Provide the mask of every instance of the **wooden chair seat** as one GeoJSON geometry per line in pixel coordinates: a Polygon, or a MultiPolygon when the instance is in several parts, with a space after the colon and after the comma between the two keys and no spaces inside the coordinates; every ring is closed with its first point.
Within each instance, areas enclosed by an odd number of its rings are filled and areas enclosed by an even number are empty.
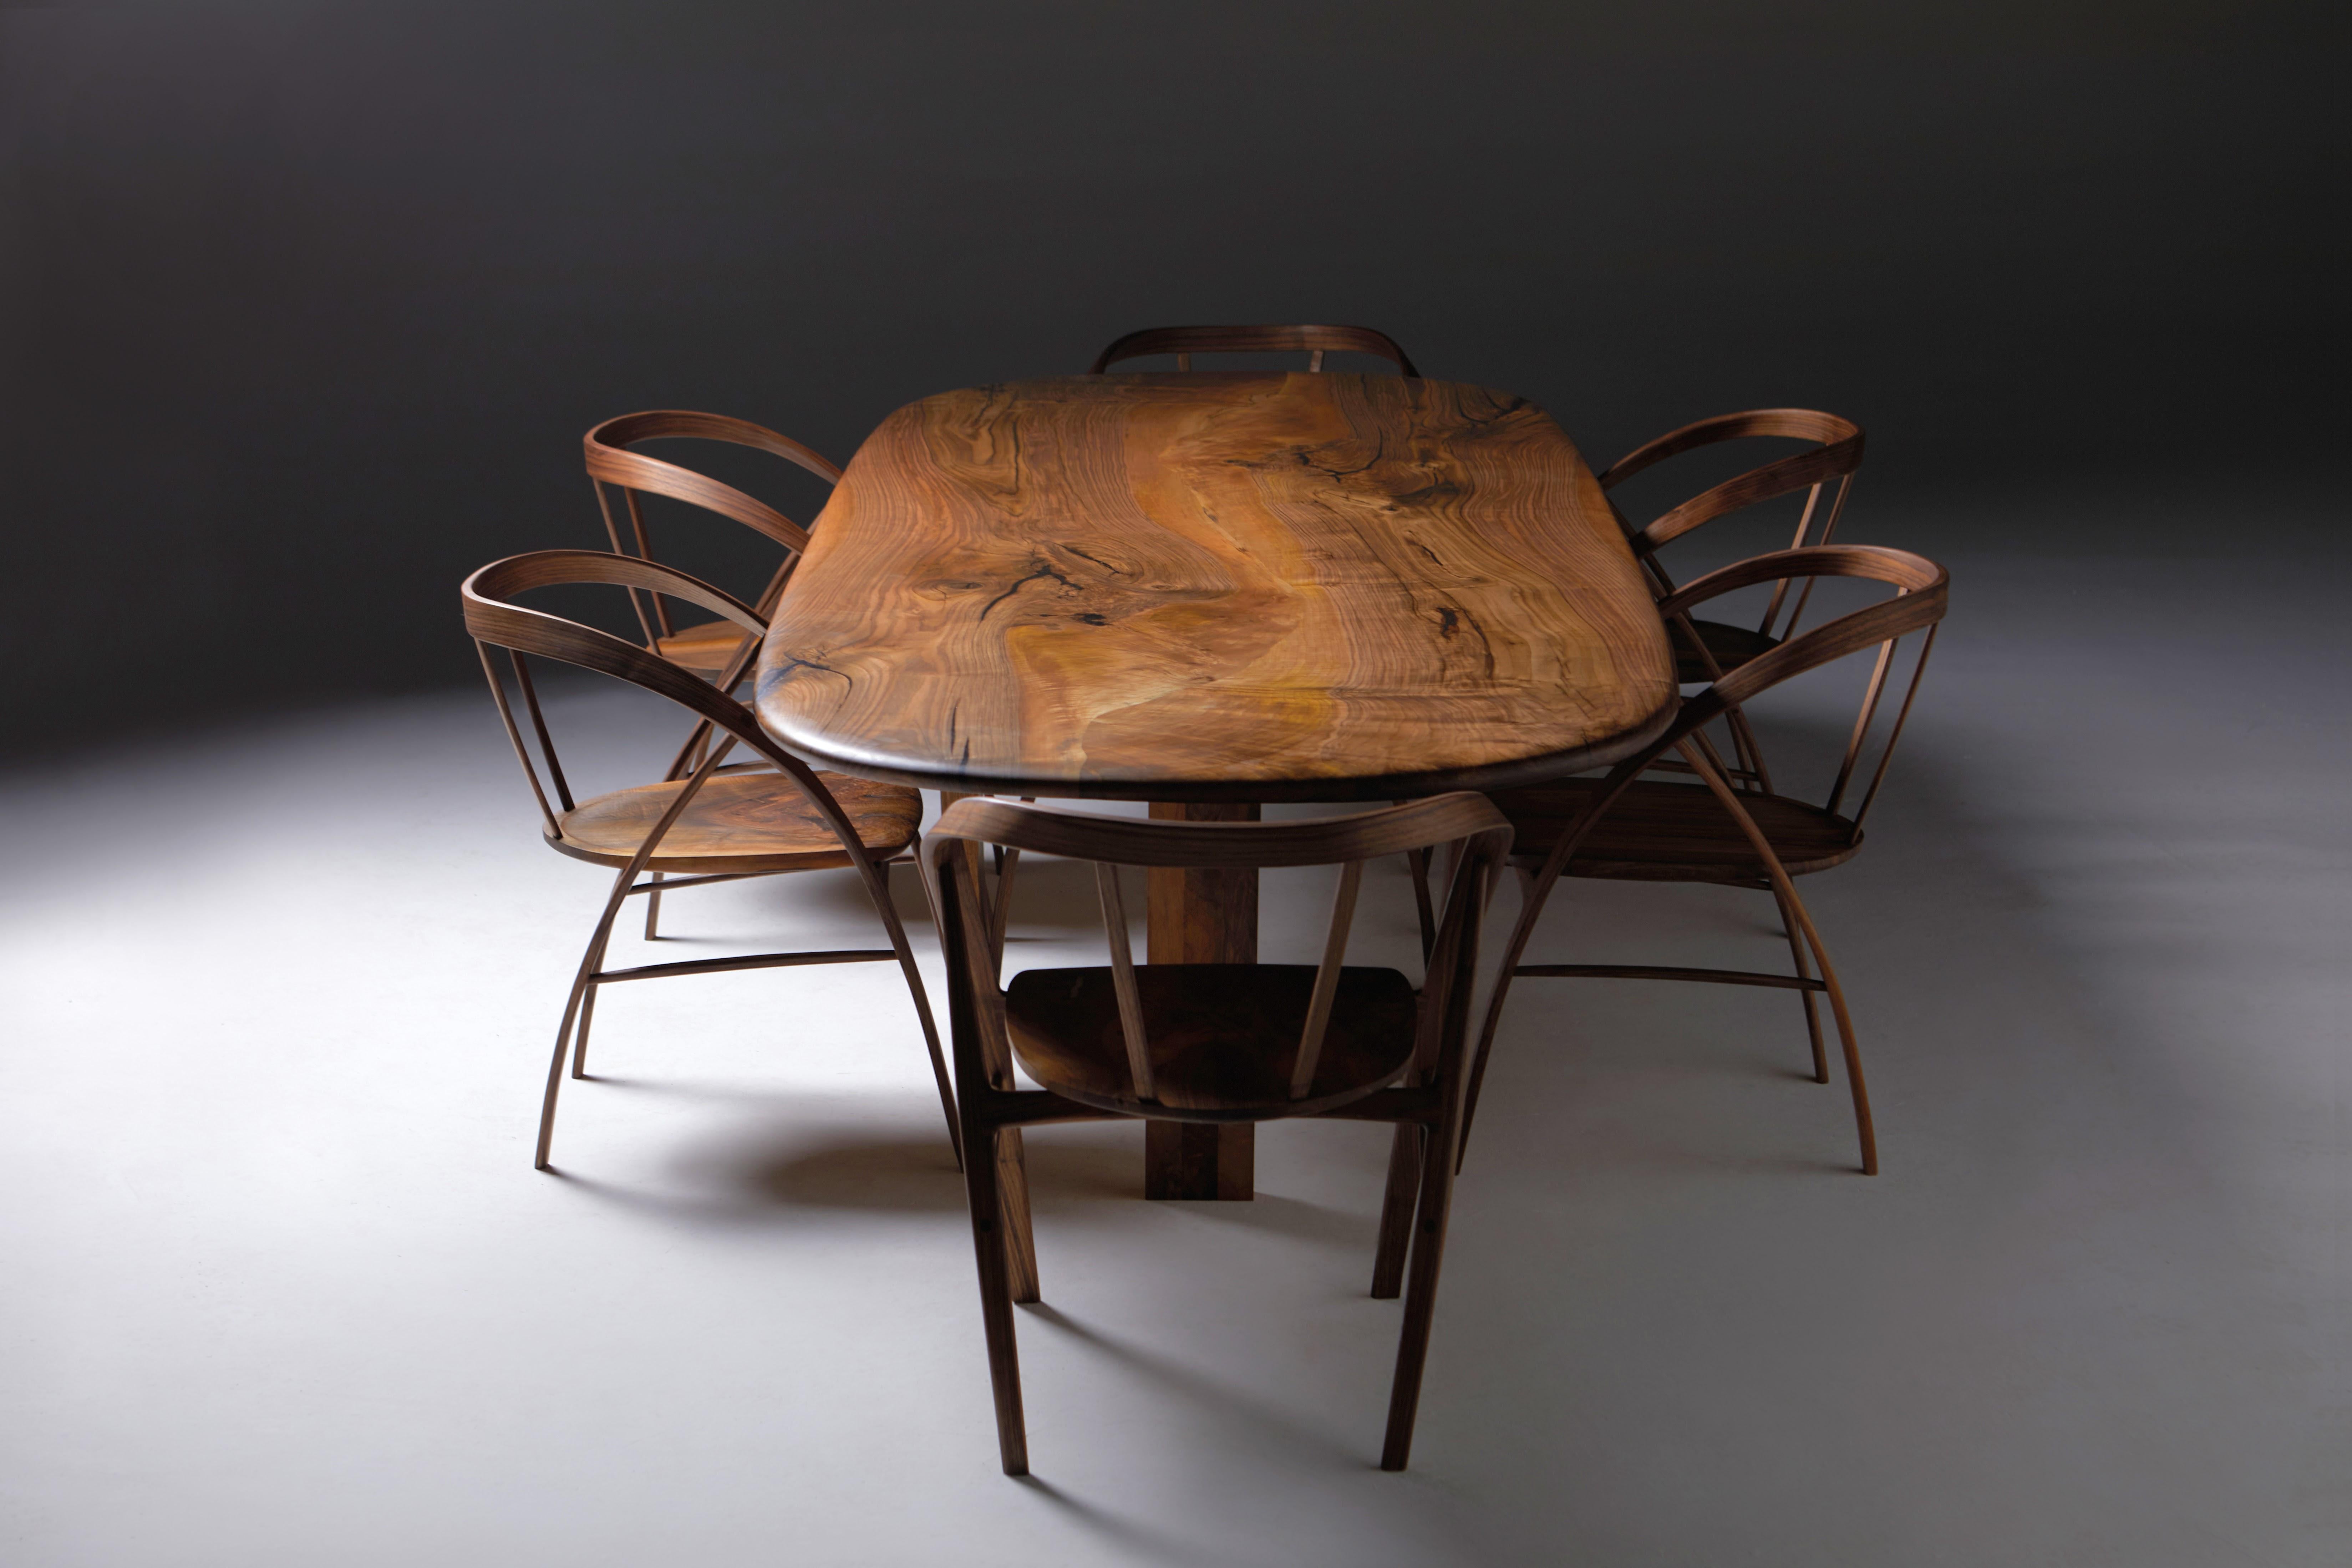
{"type": "MultiPolygon", "coordinates": [[[[1768,880],[1767,868],[1737,821],[1706,786],[1641,779],[1626,789],[1576,851],[1565,875],[1621,880],[1760,883],[1768,880]]],[[[1807,802],[1770,794],[1743,793],[1739,799],[1790,876],[1839,865],[1858,852],[1863,834],[1853,821],[1807,802]]],[[[1602,787],[1602,779],[1575,779],[1522,789],[1496,791],[1490,797],[1515,826],[1514,859],[1542,861],[1602,787]]]]}
{"type": "MultiPolygon", "coordinates": [[[[816,869],[851,864],[841,841],[803,793],[786,777],[772,772],[714,775],[704,785],[643,869],[667,873],[758,873],[816,869]]],[[[616,867],[627,864],[688,781],[675,780],[617,790],[585,800],[562,814],[553,847],[577,858],[616,867]]],[[[885,860],[904,852],[918,837],[922,807],[918,790],[820,771],[815,775],[836,800],[870,853],[885,860]]]]}
{"type": "MultiPolygon", "coordinates": [[[[1694,618],[1690,623],[1720,673],[1727,674],[1779,644],[1778,639],[1751,628],[1694,618]]],[[[1676,680],[1681,685],[1706,685],[1717,677],[1678,632],[1675,633],[1676,680]]],[[[715,660],[710,668],[721,667],[715,660]]]]}
{"type": "Polygon", "coordinates": [[[1316,974],[1314,966],[1140,965],[1135,969],[1156,1099],[1147,1103],[1136,1096],[1126,1054],[1113,972],[1109,967],[1028,970],[1014,977],[1005,993],[1005,1014],[1016,1060],[1041,1086],[1083,1104],[1169,1120],[1220,1122],[1314,1113],[1363,1096],[1396,1080],[1408,1065],[1415,1038],[1418,1001],[1407,977],[1392,968],[1342,967],[1324,1041],[1307,1095],[1294,1100],[1289,1089],[1316,974]]]}
{"type": "Polygon", "coordinates": [[[712,678],[723,671],[748,641],[747,633],[730,622],[722,620],[678,628],[673,634],[656,638],[656,648],[661,657],[692,673],[712,678]]]}

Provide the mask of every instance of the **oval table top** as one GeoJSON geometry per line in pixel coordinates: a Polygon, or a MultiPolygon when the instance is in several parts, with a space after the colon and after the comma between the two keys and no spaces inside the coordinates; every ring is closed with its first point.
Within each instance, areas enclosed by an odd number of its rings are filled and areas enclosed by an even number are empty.
{"type": "Polygon", "coordinates": [[[1013,381],[931,396],[890,414],[850,462],[775,612],[757,668],[757,712],[782,744],[860,777],[964,792],[1205,801],[1383,800],[1528,783],[1616,761],[1667,724],[1677,695],[1668,643],[1642,575],[1592,474],[1554,421],[1525,399],[1477,386],[1383,375],[1186,372],[1013,381]]]}

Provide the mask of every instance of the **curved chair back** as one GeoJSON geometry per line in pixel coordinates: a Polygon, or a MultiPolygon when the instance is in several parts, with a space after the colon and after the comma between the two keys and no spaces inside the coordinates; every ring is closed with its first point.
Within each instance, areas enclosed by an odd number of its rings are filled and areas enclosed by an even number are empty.
{"type": "MultiPolygon", "coordinates": [[[[614,552],[653,559],[654,552],[638,496],[644,492],[686,502],[747,526],[783,547],[785,557],[753,605],[762,616],[771,613],[809,538],[807,530],[777,509],[726,484],[681,465],[630,449],[638,444],[659,439],[699,439],[746,446],[782,457],[831,484],[838,482],[841,468],[803,444],[761,426],[723,415],[684,410],[654,410],[622,415],[600,423],[583,436],[585,459],[614,552]],[[628,528],[625,542],[606,491],[607,485],[620,490],[628,528]]],[[[672,635],[675,630],[656,596],[630,595],[649,645],[657,638],[672,635]]]]}
{"type": "MultiPolygon", "coordinates": [[[[1662,546],[1730,513],[1805,489],[1807,496],[1789,548],[1831,544],[1864,453],[1864,432],[1853,422],[1820,411],[1783,408],[1753,410],[1703,420],[1668,433],[1633,450],[1598,476],[1604,491],[1674,456],[1729,440],[1761,437],[1797,439],[1813,444],[1810,449],[1770,461],[1714,486],[1637,528],[1628,523],[1631,544],[1664,595],[1675,587],[1654,554],[1662,546]],[[1827,508],[1822,507],[1823,488],[1834,483],[1827,508]]],[[[1786,624],[1778,624],[1790,588],[1785,580],[1778,585],[1757,629],[1760,635],[1776,638],[1790,633],[1805,607],[1802,594],[1790,610],[1786,624]]]]}
{"type": "Polygon", "coordinates": [[[1485,796],[1460,792],[1350,817],[1275,822],[1217,823],[1122,819],[974,798],[959,800],[940,819],[924,850],[948,957],[961,1080],[969,1039],[979,1044],[982,1058],[973,1068],[977,1089],[1011,1087],[1011,1057],[1003,996],[997,988],[989,922],[968,844],[991,844],[1093,862],[1131,1082],[1141,1100],[1153,1098],[1151,1072],[1126,912],[1116,867],[1139,866],[1195,870],[1340,865],[1342,870],[1290,1082],[1290,1099],[1304,1099],[1312,1082],[1339,983],[1364,862],[1446,844],[1457,848],[1455,873],[1428,964],[1420,1039],[1408,1076],[1423,1083],[1458,1066],[1487,884],[1507,853],[1512,830],[1485,796]]]}
{"type": "Polygon", "coordinates": [[[1148,355],[1174,354],[1179,371],[1191,371],[1193,353],[1307,352],[1309,371],[1322,371],[1327,352],[1360,352],[1389,360],[1407,378],[1420,374],[1401,347],[1383,333],[1363,327],[1320,325],[1165,326],[1129,333],[1115,340],[1097,356],[1087,373],[1099,375],[1114,363],[1148,355]]]}
{"type": "Polygon", "coordinates": [[[715,587],[660,563],[622,554],[557,549],[509,557],[476,570],[460,587],[464,614],[511,743],[531,785],[551,839],[561,836],[561,816],[575,805],[530,673],[530,657],[544,658],[605,674],[661,695],[695,712],[701,719],[679,754],[680,760],[706,750],[689,785],[648,839],[639,859],[648,859],[663,836],[732,747],[741,745],[793,779],[831,827],[856,865],[870,861],[856,830],[811,768],[769,739],[748,707],[722,690],[618,636],[551,613],[509,602],[514,594],[542,588],[585,584],[613,585],[654,598],[676,598],[722,617],[751,633],[754,647],[767,627],[758,612],[715,587]],[[493,646],[506,652],[537,743],[538,761],[527,745],[504,684],[488,654],[493,646]]]}
{"type": "MultiPolygon", "coordinates": [[[[1685,620],[1691,609],[1723,593],[1766,581],[1837,578],[1881,582],[1895,591],[1892,597],[1835,617],[1759,654],[1685,701],[1673,724],[1653,744],[1618,765],[1554,854],[1565,864],[1577,841],[1638,773],[1674,749],[1727,801],[1734,799],[1716,768],[1704,766],[1693,742],[1701,727],[1789,678],[1874,646],[1877,656],[1824,810],[1838,812],[1868,756],[1901,642],[1915,632],[1924,632],[1900,702],[1877,749],[1860,803],[1848,820],[1857,835],[1886,773],[1948,606],[1948,575],[1941,566],[1913,552],[1876,546],[1830,545],[1770,552],[1709,572],[1661,601],[1660,611],[1671,622],[1685,620]]],[[[1750,826],[1744,809],[1733,806],[1734,814],[1750,826]]]]}

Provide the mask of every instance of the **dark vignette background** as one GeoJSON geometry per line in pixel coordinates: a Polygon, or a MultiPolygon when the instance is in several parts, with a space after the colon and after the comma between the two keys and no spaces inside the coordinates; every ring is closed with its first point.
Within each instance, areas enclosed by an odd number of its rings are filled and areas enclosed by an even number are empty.
{"type": "MultiPolygon", "coordinates": [[[[1545,403],[1596,460],[1689,417],[1765,402],[1833,407],[1871,429],[1870,502],[1979,497],[1988,530],[2020,486],[2096,486],[2125,497],[2318,468],[2344,412],[2343,35],[2325,10],[2224,5],[1720,5],[1076,4],[528,6],[482,0],[461,8],[34,7],[0,10],[0,459],[10,529],[5,734],[36,751],[95,734],[469,678],[453,589],[463,570],[509,550],[599,537],[576,439],[594,419],[639,406],[710,407],[773,424],[843,458],[892,406],[948,386],[1082,369],[1099,343],[1133,326],[1187,320],[1360,320],[1396,334],[1432,374],[1508,387],[1545,403]]],[[[2202,527],[2259,529],[2223,504],[2202,527]]]]}

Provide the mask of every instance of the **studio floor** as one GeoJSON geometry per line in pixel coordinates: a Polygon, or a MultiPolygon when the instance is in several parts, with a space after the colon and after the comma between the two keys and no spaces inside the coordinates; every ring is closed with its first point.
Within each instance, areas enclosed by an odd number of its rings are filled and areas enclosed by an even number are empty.
{"type": "MultiPolygon", "coordinates": [[[[464,1564],[1789,1564],[2332,1568],[2352,1559],[2352,1128],[2347,1128],[2348,651],[2339,580],[2173,517],[2179,544],[2113,558],[2134,518],[2053,514],[1987,542],[1926,508],[1867,536],[1937,550],[1955,570],[1952,616],[1863,855],[1804,888],[1851,989],[1878,1113],[1885,1174],[1858,1176],[1843,1088],[1810,1082],[1798,1005],[1783,992],[1607,981],[1528,981],[1514,1000],[1458,1196],[1412,1469],[1375,1469],[1400,1308],[1367,1298],[1385,1130],[1298,1123],[1263,1129],[1253,1203],[1145,1204],[1138,1126],[1044,1130],[1030,1136],[1045,1304],[1019,1313],[1034,1477],[999,1474],[963,1200],[906,994],[887,966],[767,971],[614,988],[598,1011],[590,1082],[567,1086],[551,1175],[531,1170],[530,1136],[558,1009],[606,878],[549,852],[488,699],[478,691],[378,701],[19,768],[0,782],[10,873],[1,892],[0,1560],[26,1568],[464,1564]]],[[[1651,963],[1780,962],[1768,900],[1732,890],[1570,884],[1547,916],[1544,953],[1651,963]]],[[[872,924],[846,872],[678,894],[648,961],[836,939],[872,924]]],[[[1029,871],[1006,967],[1101,960],[1078,867],[1029,871]]],[[[678,728],[663,712],[568,686],[555,703],[618,784],[678,728]]],[[[1305,956],[1322,912],[1315,877],[1267,878],[1265,956],[1305,956]]],[[[1395,867],[1369,879],[1357,960],[1412,951],[1407,884],[1395,867]]],[[[1799,751],[1820,738],[1799,701],[1784,730],[1799,751]]]]}

